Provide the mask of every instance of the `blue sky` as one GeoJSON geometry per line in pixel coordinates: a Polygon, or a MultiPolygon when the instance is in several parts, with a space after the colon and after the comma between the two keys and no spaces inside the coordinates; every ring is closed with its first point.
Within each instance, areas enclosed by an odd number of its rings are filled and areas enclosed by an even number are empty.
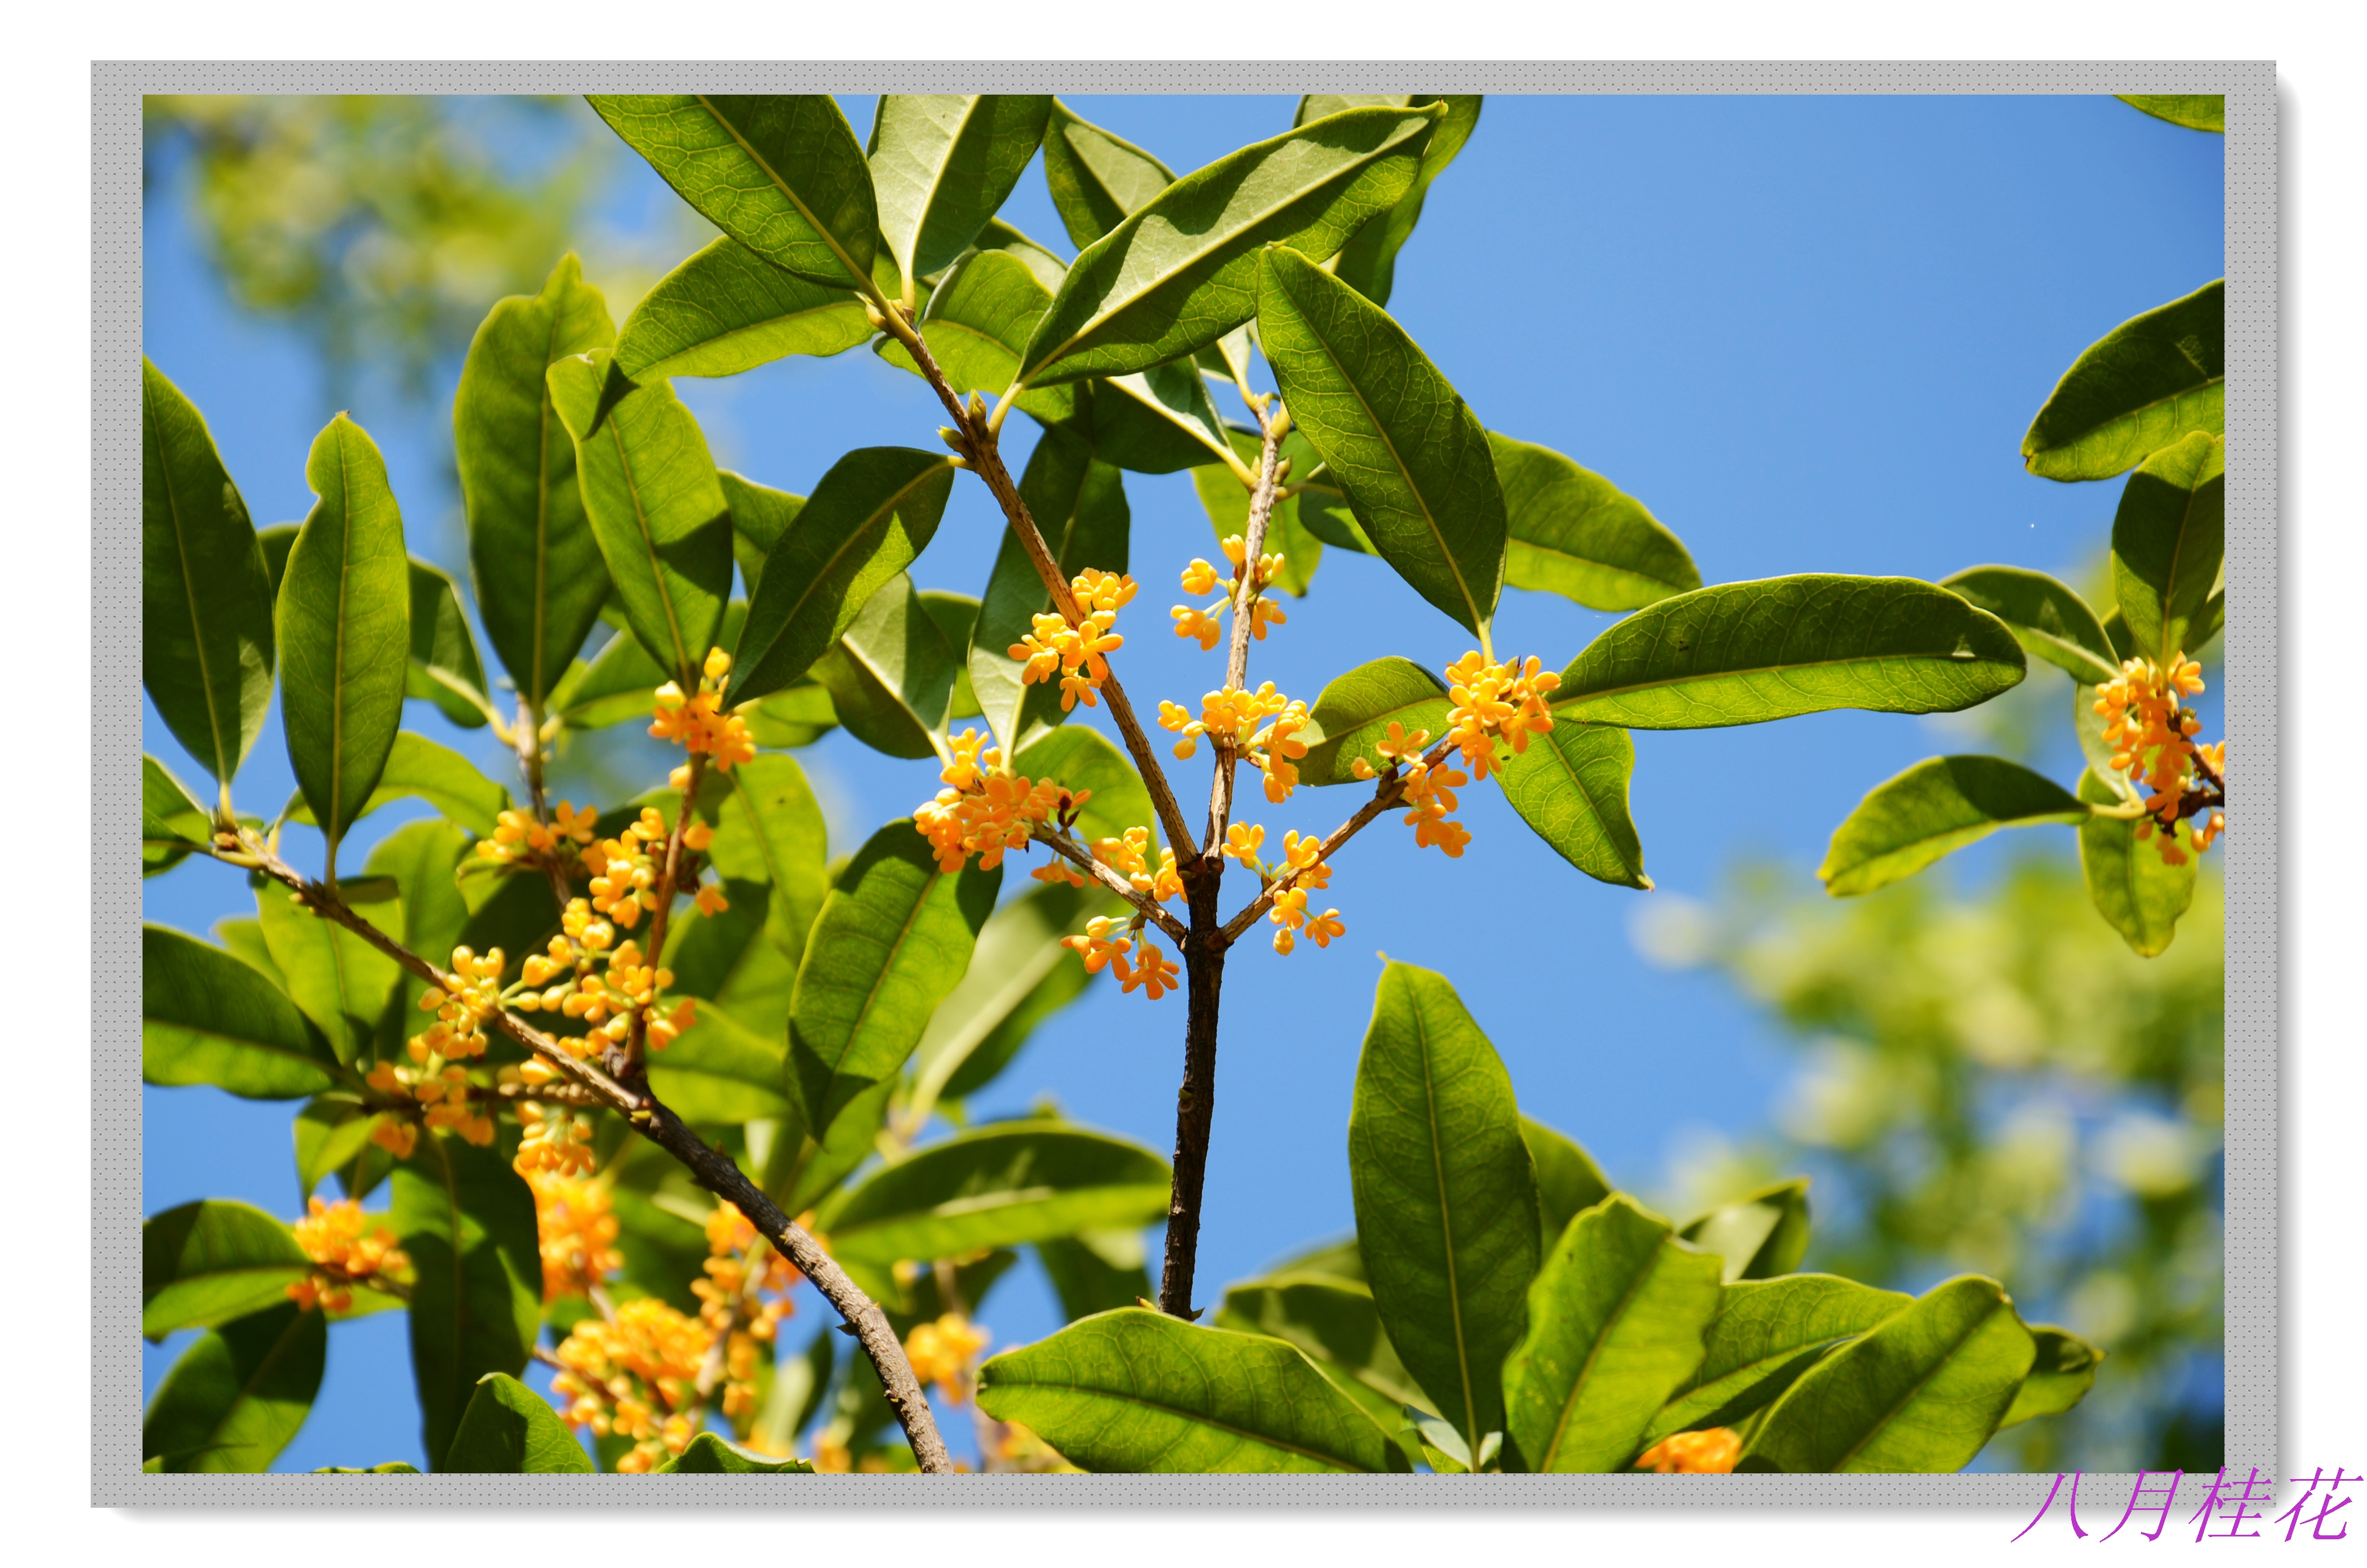
{"type": "MultiPolygon", "coordinates": [[[[1639,498],[1687,543],[1709,582],[1818,570],[1935,577],[1988,560],[2079,573],[2105,541],[2119,484],[2056,485],[2022,473],[2019,439],[2064,367],[2109,327],[2222,272],[2221,143],[2098,97],[1496,97],[1398,265],[1392,310],[1492,429],[1561,450],[1639,498]]],[[[1199,1293],[1206,1300],[1284,1250],[1353,1224],[1343,1145],[1353,1066],[1378,967],[1376,951],[1445,972],[1506,1059],[1524,1110],[1584,1141],[1614,1178],[1648,1190],[1687,1129],[1758,1129],[1793,1060],[1762,1022],[1712,976],[1647,964],[1629,932],[1645,896],[1592,883],[1563,863],[1484,785],[1465,792],[1473,846],[1450,863],[1385,823],[1343,852],[1331,886],[1348,939],[1283,960],[1245,946],[1229,971],[1199,1293]]],[[[1833,827],[1871,784],[1934,752],[1977,749],[1942,722],[1840,713],[1738,730],[1637,735],[1633,804],[1649,872],[1665,894],[1712,898],[1738,857],[1772,857],[1804,887],[1833,827]]],[[[303,454],[328,414],[311,359],[292,333],[238,316],[203,266],[170,193],[150,200],[146,351],[204,411],[258,524],[304,515],[303,454]]],[[[831,361],[787,360],[730,380],[679,382],[721,465],[801,493],[849,446],[933,444],[942,416],[922,382],[858,349],[831,361]]],[[[1014,1111],[1048,1090],[1078,1119],[1169,1148],[1183,1010],[1099,987],[1041,1032],[979,1110],[1014,1111]]],[[[1310,699],[1331,675],[1387,652],[1443,665],[1469,640],[1373,559],[1331,552],[1287,626],[1256,650],[1251,675],[1310,699]]],[[[206,1089],[146,1090],[146,1208],[222,1195],[296,1212],[286,1106],[248,1104],[206,1089]]],[[[1213,539],[1186,476],[1127,476],[1138,599],[1122,671],[1138,704],[1193,699],[1217,680],[1216,659],[1164,633],[1172,573],[1213,539]]],[[[415,1457],[407,1374],[397,1317],[341,1327],[322,1402],[282,1468],[415,1457]]],[[[448,470],[451,365],[425,416],[365,389],[352,412],[384,447],[415,552],[463,567],[448,470]]],[[[1072,107],[1185,170],[1289,124],[1290,98],[1075,98],[1072,107]]],[[[802,753],[841,852],[934,791],[930,766],[878,757],[840,733],[802,753]]],[[[979,592],[1001,525],[981,486],[962,484],[915,576],[921,586],[979,592]]],[[[1496,645],[1562,665],[1611,619],[1551,597],[1507,591],[1496,645]]],[[[195,863],[147,886],[147,918],[199,932],[253,905],[239,874],[195,863]]],[[[984,1316],[1003,1345],[1046,1333],[1054,1309],[1031,1265],[1000,1286],[984,1316]]],[[[293,785],[276,724],[238,780],[243,808],[273,812],[293,785]]],[[[1271,829],[1327,829],[1354,806],[1345,791],[1308,791],[1251,815],[1271,829]]],[[[628,227],[675,199],[634,163],[602,217],[628,227]]],[[[1066,254],[1037,165],[1002,216],[1066,254]]],[[[408,723],[499,768],[496,746],[414,705],[408,723]]],[[[147,749],[198,777],[150,713],[147,749]]],[[[349,860],[405,817],[391,810],[363,825],[349,860]]],[[[1206,761],[1174,771],[1187,801],[1206,788],[1206,761]]],[[[2063,747],[2043,759],[2067,783],[2078,771],[2063,747]]],[[[1034,428],[1011,421],[1014,469],[1034,428]]],[[[1959,876],[1980,877],[1995,852],[1968,856],[1959,876]]]]}

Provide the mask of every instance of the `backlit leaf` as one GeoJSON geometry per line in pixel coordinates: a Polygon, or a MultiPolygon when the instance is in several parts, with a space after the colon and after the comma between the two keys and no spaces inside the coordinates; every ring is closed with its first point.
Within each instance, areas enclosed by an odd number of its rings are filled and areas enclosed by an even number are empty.
{"type": "Polygon", "coordinates": [[[770,886],[765,929],[776,945],[794,962],[802,953],[805,937],[829,892],[827,832],[822,814],[800,767],[790,758],[762,755],[723,775],[725,794],[716,813],[716,832],[708,855],[719,874],[741,883],[760,882],[770,886]]]}
{"type": "MultiPolygon", "coordinates": [[[[492,834],[500,813],[511,805],[507,788],[488,778],[461,754],[410,731],[398,732],[376,786],[355,818],[365,817],[392,800],[413,797],[425,800],[452,820],[481,837],[492,834]]],[[[316,820],[300,795],[290,801],[287,814],[289,821],[310,824],[316,820]]]]}
{"type": "Polygon", "coordinates": [[[2105,1351],[2069,1331],[2046,1325],[2030,1325],[2035,1350],[2033,1366],[1999,1425],[2001,1429],[2035,1417],[2063,1413],[2078,1404],[2092,1386],[2105,1351]]]}
{"type": "Polygon", "coordinates": [[[409,560],[410,587],[411,660],[406,678],[406,696],[431,701],[447,720],[462,728],[483,728],[489,705],[481,664],[454,583],[441,570],[414,557],[409,560]]]}
{"type": "Polygon", "coordinates": [[[928,1260],[1095,1230],[1148,1224],[1165,1214],[1172,1179],[1166,1160],[1135,1143],[1079,1127],[1029,1119],[988,1124],[932,1145],[878,1171],[825,1208],[817,1219],[836,1257],[883,1266],[899,1259],[928,1260]]]}
{"type": "Polygon", "coordinates": [[[719,1004],[701,1002],[696,1010],[696,1022],[663,1052],[650,1056],[648,1069],[651,1088],[665,1104],[686,1122],[702,1125],[739,1125],[754,1119],[794,1114],[784,1090],[785,1043],[775,1034],[760,1034],[738,1022],[719,1004]]]}
{"type": "Polygon", "coordinates": [[[1837,1344],[1869,1331],[1912,1304],[1914,1298],[1829,1275],[1810,1274],[1726,1284],[1717,1314],[1707,1329],[1705,1353],[1697,1369],[1669,1399],[1637,1443],[1645,1449],[1677,1432],[1732,1426],[1770,1404],[1837,1344]]]}
{"type": "Polygon", "coordinates": [[[2216,436],[2224,431],[2224,279],[2124,322],[2083,352],[2058,383],[2024,437],[2022,452],[2030,473],[2060,480],[2101,479],[2122,473],[2195,431],[2216,436]]]}
{"type": "Polygon", "coordinates": [[[1791,1272],[1803,1256],[1809,1235],[1808,1179],[1804,1178],[1779,1183],[1716,1208],[1687,1224],[1678,1234],[1682,1239],[1724,1258],[1724,1282],[1769,1278],[1791,1272]]]}
{"type": "Polygon", "coordinates": [[[1076,998],[1092,980],[1061,941],[1093,915],[1116,913],[1121,906],[1113,895],[1056,883],[1033,888],[999,908],[981,931],[968,975],[939,1006],[914,1054],[916,1107],[923,1097],[957,1100],[988,1085],[1007,1066],[1038,1024],[1076,998]]]}
{"type": "Polygon", "coordinates": [[[1358,1281],[1324,1275],[1284,1271],[1227,1290],[1213,1326],[1269,1336],[1295,1345],[1320,1368],[1327,1363],[1380,1398],[1380,1409],[1410,1405],[1428,1409],[1428,1398],[1404,1366],[1385,1332],[1369,1288],[1358,1281]]]}
{"type": "Polygon", "coordinates": [[[1532,736],[1524,752],[1500,757],[1501,781],[1506,797],[1523,820],[1570,863],[1595,879],[1619,886],[1648,890],[1654,884],[1643,872],[1640,842],[1628,808],[1628,783],[1634,768],[1634,746],[1625,729],[1558,721],[1545,736],[1532,736]]]}
{"type": "Polygon", "coordinates": [[[2116,679],[2120,661],[2100,618],[2076,592],[2047,574],[2006,565],[1971,568],[1942,580],[1941,585],[2003,621],[2028,652],[2066,671],[2075,682],[2093,684],[2116,679]]]}
{"type": "Polygon", "coordinates": [[[1093,383],[1092,419],[1094,455],[1103,461],[1141,473],[1168,473],[1216,460],[1230,472],[1227,428],[1217,410],[1205,378],[1192,363],[1180,361],[1093,383]]]}
{"type": "Polygon", "coordinates": [[[1612,1188],[1586,1149],[1557,1131],[1524,1117],[1520,1128],[1535,1167],[1539,1188],[1544,1253],[1549,1253],[1573,1217],[1611,1195],[1612,1188]]]}
{"type": "MultiPolygon", "coordinates": [[[[2166,950],[2173,939],[2177,922],[2192,902],[2196,874],[2191,824],[2181,820],[2173,832],[2183,862],[2173,866],[2163,859],[2161,840],[2165,831],[2157,822],[2146,840],[2135,836],[2146,822],[2095,815],[2078,829],[2081,866],[2093,906],[2139,955],[2152,957],[2166,950]]],[[[2124,797],[2091,767],[2083,773],[2077,791],[2081,800],[2098,805],[2117,806],[2124,797]]]]}
{"type": "MultiPolygon", "coordinates": [[[[296,904],[289,891],[274,882],[256,889],[257,914],[267,950],[290,999],[336,1048],[339,1060],[348,1063],[366,1057],[372,1030],[402,973],[394,961],[351,931],[296,904]]],[[[383,887],[378,897],[364,897],[362,886],[350,884],[340,889],[350,906],[381,930],[400,925],[393,887],[383,887]]]]}
{"type": "Polygon", "coordinates": [[[299,1099],[330,1088],[341,1081],[337,1059],[328,1042],[271,979],[226,952],[162,926],[142,925],[142,1074],[143,1082],[166,1086],[209,1084],[248,1099],[299,1099]]]}
{"type": "Polygon", "coordinates": [[[878,203],[879,231],[903,276],[915,278],[936,273],[962,254],[1011,192],[1037,149],[1053,100],[1048,96],[887,95],[880,96],[866,152],[878,203]]]}
{"type": "Polygon", "coordinates": [[[510,1375],[489,1372],[475,1387],[439,1471],[457,1473],[593,1473],[593,1461],[547,1401],[510,1375]]]}
{"type": "Polygon", "coordinates": [[[1686,547],[1637,501],[1557,452],[1490,432],[1488,438],[1505,501],[1508,534],[1505,581],[1512,587],[1556,592],[1595,610],[1627,611],[1703,586],[1699,573],[1686,547]]]}
{"type": "Polygon", "coordinates": [[[147,1411],[142,1433],[142,1460],[166,1473],[263,1473],[301,1427],[317,1394],[326,1364],[326,1316],[284,1300],[276,1306],[226,1324],[194,1343],[159,1385],[147,1411]]]}
{"type": "Polygon", "coordinates": [[[1019,754],[1013,766],[1022,775],[1036,779],[1050,778],[1059,780],[1072,795],[1090,791],[1093,797],[1079,809],[1070,835],[1089,847],[1100,840],[1122,838],[1128,828],[1154,827],[1150,796],[1130,760],[1100,733],[1082,727],[1066,728],[1042,736],[1019,754]]]}
{"type": "Polygon", "coordinates": [[[1080,118],[1055,98],[1043,131],[1045,173],[1051,197],[1072,243],[1082,250],[1091,246],[1174,182],[1173,172],[1149,152],[1080,118]]]}
{"type": "Polygon", "coordinates": [[[635,383],[682,376],[729,377],[794,354],[825,358],[866,342],[875,331],[862,297],[848,288],[829,287],[780,269],[727,235],[697,252],[660,280],[635,308],[617,339],[614,372],[635,383]]]}
{"type": "Polygon", "coordinates": [[[312,1264],[286,1223],[252,1206],[229,1200],[210,1200],[184,1204],[153,1216],[142,1224],[142,1334],[153,1342],[177,1329],[215,1326],[287,1301],[286,1287],[309,1274],[312,1264]]]}
{"type": "MultiPolygon", "coordinates": [[[[1014,383],[1022,350],[1053,297],[1024,260],[1002,251],[975,251],[957,263],[931,295],[920,326],[930,351],[955,393],[980,391],[996,399],[1014,383]]],[[[1066,386],[1030,389],[1014,398],[1014,406],[1049,423],[1069,420],[1078,408],[1076,389],[1066,386]]],[[[882,336],[876,348],[884,360],[919,374],[918,365],[898,339],[882,336]]]]}
{"type": "Polygon", "coordinates": [[[774,1460],[756,1458],[725,1442],[712,1431],[703,1431],[694,1438],[682,1454],[668,1459],[650,1472],[654,1474],[712,1474],[814,1473],[811,1462],[795,1458],[774,1460]]]}
{"type": "Polygon", "coordinates": [[[2114,518],[2112,556],[2118,606],[2141,653],[2162,666],[2207,640],[2208,603],[2223,569],[2225,550],[2225,440],[2197,433],[2146,459],[2127,483],[2114,518]]]}
{"type": "Polygon", "coordinates": [[[2153,117],[2192,130],[2225,133],[2225,99],[2223,95],[2115,95],[2123,101],[2153,117]]]}
{"type": "Polygon", "coordinates": [[[142,778],[142,876],[156,874],[179,863],[193,849],[208,843],[211,829],[210,815],[162,762],[143,753],[142,778]]]}
{"type": "Polygon", "coordinates": [[[1818,874],[1833,897],[1849,897],[1870,892],[1917,873],[1949,853],[2003,828],[2051,823],[2078,824],[2090,817],[2088,807],[2068,791],[2021,764],[1988,755],[1927,759],[1873,789],[1837,829],[1818,874]]]}

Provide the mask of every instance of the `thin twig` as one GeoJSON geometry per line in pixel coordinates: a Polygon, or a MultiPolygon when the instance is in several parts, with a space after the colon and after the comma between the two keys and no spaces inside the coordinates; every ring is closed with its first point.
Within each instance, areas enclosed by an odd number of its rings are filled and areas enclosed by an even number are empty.
{"type": "MultiPolygon", "coordinates": [[[[1405,781],[1401,772],[1394,768],[1382,780],[1373,797],[1323,840],[1319,855],[1307,867],[1296,868],[1276,878],[1259,897],[1225,924],[1217,937],[1222,945],[1229,946],[1274,904],[1275,899],[1297,884],[1301,875],[1314,865],[1328,863],[1333,852],[1380,815],[1400,802],[1405,781]]],[[[1435,767],[1443,761],[1452,743],[1444,740],[1424,756],[1425,766],[1435,767]]]]}
{"type": "Polygon", "coordinates": [[[1040,842],[1081,868],[1104,886],[1123,897],[1145,918],[1180,944],[1188,940],[1188,929],[1149,896],[1134,888],[1129,881],[1114,868],[1096,859],[1081,843],[1048,827],[1032,833],[1033,841],[1040,842]]]}
{"type": "MultiPolygon", "coordinates": [[[[1262,432],[1260,465],[1244,526],[1244,558],[1237,569],[1225,687],[1229,691],[1244,689],[1254,604],[1259,594],[1258,575],[1280,476],[1278,450],[1285,422],[1263,407],[1256,408],[1262,432]]],[[[1231,737],[1217,738],[1206,837],[1201,848],[1202,860],[1220,875],[1223,864],[1218,851],[1223,842],[1233,802],[1237,752],[1231,737]]]]}
{"type": "MultiPolygon", "coordinates": [[[[515,739],[519,765],[528,790],[531,807],[537,823],[547,827],[549,823],[541,748],[541,716],[538,708],[521,694],[515,739]]],[[[572,889],[558,863],[557,843],[550,850],[533,852],[547,872],[559,908],[563,912],[572,898],[572,889]]]]}
{"type": "MultiPolygon", "coordinates": [[[[689,756],[687,780],[668,838],[664,858],[654,894],[656,901],[648,935],[647,964],[654,970],[661,963],[671,911],[684,862],[684,837],[703,775],[704,756],[695,752],[689,756]]],[[[637,1009],[633,1014],[621,1064],[622,1075],[629,1083],[645,1078],[647,1009],[637,1009]]]]}

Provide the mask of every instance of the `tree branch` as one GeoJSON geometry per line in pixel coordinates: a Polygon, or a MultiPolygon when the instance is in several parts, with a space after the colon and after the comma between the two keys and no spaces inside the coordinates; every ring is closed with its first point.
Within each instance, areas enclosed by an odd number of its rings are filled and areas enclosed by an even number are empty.
{"type": "Polygon", "coordinates": [[[1095,858],[1081,843],[1049,828],[1036,830],[1031,837],[1075,864],[1111,891],[1125,898],[1135,909],[1180,945],[1188,940],[1188,929],[1149,896],[1134,888],[1131,882],[1115,869],[1095,858]]]}
{"type": "MultiPolygon", "coordinates": [[[[541,747],[541,714],[521,694],[515,740],[520,768],[528,790],[531,807],[537,823],[547,826],[549,820],[546,799],[541,747]]],[[[546,869],[559,908],[564,912],[573,894],[559,864],[556,844],[549,852],[534,852],[546,869]]]]}
{"type": "MultiPolygon", "coordinates": [[[[1286,423],[1282,414],[1257,407],[1262,434],[1260,464],[1244,529],[1244,559],[1237,569],[1225,690],[1240,690],[1244,688],[1254,604],[1259,592],[1257,578],[1280,476],[1278,448],[1286,423]]],[[[1224,840],[1233,801],[1237,755],[1232,739],[1217,738],[1206,836],[1201,850],[1202,858],[1221,874],[1221,857],[1217,852],[1224,840]]]]}
{"type": "MultiPolygon", "coordinates": [[[[1401,800],[1404,779],[1395,767],[1382,780],[1373,797],[1324,840],[1315,864],[1328,863],[1333,852],[1376,818],[1401,800]]],[[[1305,870],[1312,867],[1291,870],[1270,884],[1260,896],[1225,924],[1218,935],[1219,943],[1229,947],[1261,917],[1269,910],[1278,897],[1295,886],[1305,870]]],[[[1435,767],[1444,760],[1452,743],[1443,740],[1423,758],[1426,766],[1435,767]]]]}

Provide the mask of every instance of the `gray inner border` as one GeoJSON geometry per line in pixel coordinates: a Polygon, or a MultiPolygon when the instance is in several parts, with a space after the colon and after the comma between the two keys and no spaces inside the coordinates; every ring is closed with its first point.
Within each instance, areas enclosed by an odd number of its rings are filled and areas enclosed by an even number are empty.
{"type": "MultiPolygon", "coordinates": [[[[153,92],[490,94],[605,91],[1027,91],[1161,93],[1452,90],[1497,94],[2010,94],[2223,93],[2226,99],[2228,591],[2225,661],[2227,737],[2246,766],[2245,820],[2226,842],[2225,1392],[2227,1466],[2279,1476],[2278,1051],[2280,1023],[2278,621],[2279,141],[2274,62],[94,62],[92,75],[93,736],[92,1506],[529,1504],[682,1506],[786,1502],[834,1506],[1392,1505],[2038,1505],[2047,1476],[1499,1476],[1470,1485],[1411,1477],[1100,1476],[852,1477],[489,1477],[161,1476],[140,1472],[140,881],[136,833],[141,718],[139,358],[142,336],[142,95],[153,92]]],[[[2091,1510],[2135,1485],[2126,1475],[2087,1477],[2091,1510]]],[[[2180,1506],[2202,1493],[2190,1477],[2180,1506]]]]}

